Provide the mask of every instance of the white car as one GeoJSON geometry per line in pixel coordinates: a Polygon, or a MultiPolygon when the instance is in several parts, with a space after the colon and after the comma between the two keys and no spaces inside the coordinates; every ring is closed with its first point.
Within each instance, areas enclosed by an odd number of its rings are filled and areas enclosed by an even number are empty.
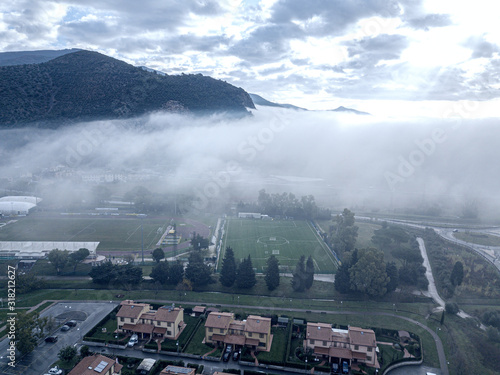
{"type": "Polygon", "coordinates": [[[133,347],[138,341],[138,336],[135,334],[133,334],[130,339],[127,345],[129,347],[133,347]]]}
{"type": "Polygon", "coordinates": [[[58,375],[62,374],[63,371],[57,366],[56,366],[52,368],[48,371],[48,374],[53,375],[58,375]]]}

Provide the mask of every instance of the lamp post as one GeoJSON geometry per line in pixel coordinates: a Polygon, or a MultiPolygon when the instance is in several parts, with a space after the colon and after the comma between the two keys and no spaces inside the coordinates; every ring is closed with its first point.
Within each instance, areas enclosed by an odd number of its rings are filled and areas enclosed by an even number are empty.
{"type": "MultiPolygon", "coordinates": [[[[440,332],[441,328],[440,327],[436,327],[435,331],[436,333],[437,336],[438,334],[438,329],[440,332]]],[[[437,339],[436,340],[437,342],[437,339]]]]}
{"type": "Polygon", "coordinates": [[[308,361],[306,357],[305,362],[305,371],[307,374],[307,363],[308,361]]]}
{"type": "Polygon", "coordinates": [[[179,343],[177,340],[176,344],[177,350],[177,354],[179,354],[179,343]]]}

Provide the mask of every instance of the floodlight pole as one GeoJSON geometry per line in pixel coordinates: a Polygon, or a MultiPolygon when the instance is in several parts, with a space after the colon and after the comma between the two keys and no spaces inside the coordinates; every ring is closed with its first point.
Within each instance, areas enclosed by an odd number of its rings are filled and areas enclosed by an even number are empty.
{"type": "Polygon", "coordinates": [[[143,217],[141,214],[141,240],[142,256],[142,263],[144,266],[144,247],[143,230],[143,217]]]}

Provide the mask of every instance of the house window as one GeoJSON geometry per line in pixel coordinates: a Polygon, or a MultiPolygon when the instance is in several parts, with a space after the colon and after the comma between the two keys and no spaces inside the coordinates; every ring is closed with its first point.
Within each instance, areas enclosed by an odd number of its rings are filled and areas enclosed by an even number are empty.
{"type": "Polygon", "coordinates": [[[120,321],[123,322],[124,322],[124,318],[122,317],[120,317],[120,321]]]}
{"type": "Polygon", "coordinates": [[[334,342],[334,347],[337,347],[337,342],[334,342]]]}
{"type": "Polygon", "coordinates": [[[208,338],[211,342],[212,340],[212,336],[211,334],[208,338]]]}
{"type": "Polygon", "coordinates": [[[134,318],[130,318],[131,323],[134,323],[135,319],[134,318]]]}
{"type": "Polygon", "coordinates": [[[172,325],[171,321],[170,323],[169,321],[167,324],[168,327],[171,327],[172,325]]]}
{"type": "Polygon", "coordinates": [[[310,344],[313,345],[315,344],[315,340],[314,339],[310,339],[310,344]]]}
{"type": "Polygon", "coordinates": [[[249,337],[252,337],[252,333],[250,331],[249,333],[249,337]]]}
{"type": "Polygon", "coordinates": [[[359,350],[359,345],[355,345],[354,350],[359,350]]]}
{"type": "Polygon", "coordinates": [[[264,338],[264,334],[262,333],[260,333],[259,336],[261,339],[264,338]]]}
{"type": "Polygon", "coordinates": [[[220,333],[224,333],[224,329],[220,329],[220,333]]]}
{"type": "Polygon", "coordinates": [[[365,357],[367,358],[367,361],[371,361],[372,359],[372,357],[370,356],[365,357]]]}
{"type": "Polygon", "coordinates": [[[209,327],[208,330],[209,332],[213,332],[213,328],[211,327],[209,327]]]}
{"type": "Polygon", "coordinates": [[[368,352],[372,352],[372,347],[368,347],[367,350],[368,352]]]}
{"type": "Polygon", "coordinates": [[[323,341],[323,346],[326,346],[327,345],[327,341],[323,341]]]}

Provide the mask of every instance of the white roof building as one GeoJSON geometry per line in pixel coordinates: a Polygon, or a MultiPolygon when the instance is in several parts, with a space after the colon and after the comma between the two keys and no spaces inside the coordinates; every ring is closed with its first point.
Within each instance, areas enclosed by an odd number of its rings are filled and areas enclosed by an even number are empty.
{"type": "Polygon", "coordinates": [[[5,215],[27,215],[29,212],[29,210],[36,206],[42,199],[37,197],[31,196],[6,196],[0,198],[0,214],[5,215]]]}
{"type": "Polygon", "coordinates": [[[51,251],[55,249],[64,250],[71,252],[77,251],[81,248],[85,248],[89,250],[91,256],[95,256],[99,242],[62,242],[40,241],[0,241],[0,258],[43,258],[51,251]]]}

